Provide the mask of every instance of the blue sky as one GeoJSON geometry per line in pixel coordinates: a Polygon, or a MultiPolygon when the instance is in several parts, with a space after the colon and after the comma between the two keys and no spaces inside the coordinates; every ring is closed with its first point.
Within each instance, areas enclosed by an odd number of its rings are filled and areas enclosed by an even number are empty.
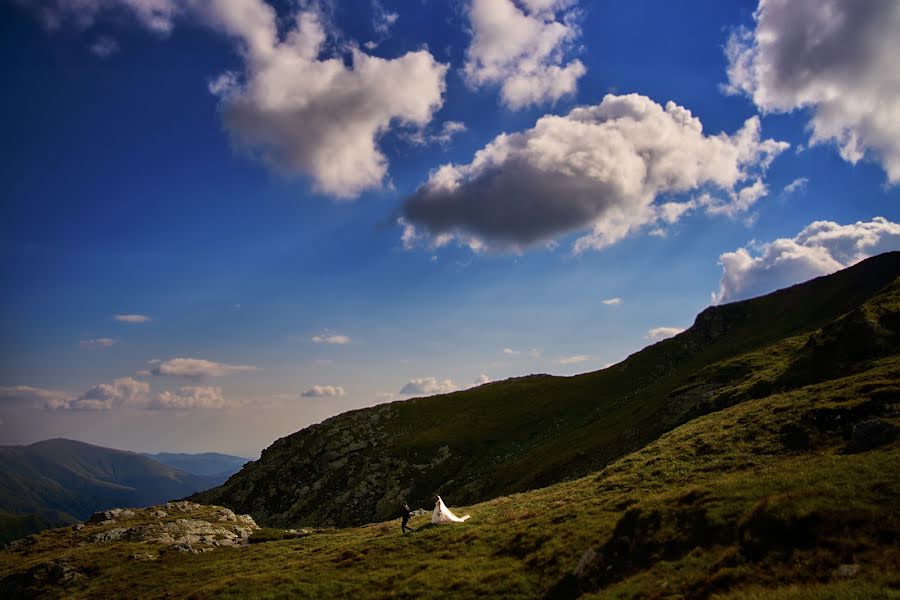
{"type": "MultiPolygon", "coordinates": [[[[690,323],[711,302],[739,299],[841,268],[876,252],[899,248],[900,125],[882,115],[897,109],[896,82],[897,10],[883,2],[864,33],[877,44],[846,59],[818,60],[809,80],[790,79],[804,66],[788,64],[782,47],[758,43],[761,30],[789,38],[791,18],[818,24],[817,2],[668,2],[481,1],[278,3],[275,42],[259,51],[247,50],[266,25],[227,24],[221,2],[156,3],[157,13],[139,12],[150,1],[75,3],[55,0],[0,4],[0,59],[5,78],[0,97],[0,339],[0,443],[26,443],[57,436],[143,451],[223,451],[253,456],[276,438],[348,409],[510,377],[539,372],[568,375],[601,368],[690,323]],[[615,183],[587,173],[613,147],[592,131],[604,136],[639,131],[642,149],[600,165],[615,170],[635,159],[652,174],[676,166],[657,182],[625,172],[615,183]],[[311,30],[324,36],[304,71],[268,57],[294,32],[302,43],[311,30]],[[512,145],[510,158],[490,150],[503,132],[544,149],[550,138],[562,145],[555,159],[512,145]],[[521,30],[489,31],[477,15],[503,6],[518,13],[521,30]],[[261,106],[279,93],[289,104],[319,85],[311,106],[275,118],[261,106]],[[702,134],[682,131],[664,108],[670,100],[702,122],[702,134]],[[345,87],[315,79],[322,62],[334,57],[345,87]],[[434,169],[452,163],[458,187],[439,188],[434,169]],[[569,116],[574,107],[601,107],[602,116],[587,124],[569,116]],[[572,215],[571,189],[584,189],[588,217],[572,215]],[[740,141],[737,132],[755,115],[761,124],[758,139],[740,141]],[[354,53],[385,60],[369,80],[354,53]],[[613,234],[607,217],[618,209],[627,215],[626,232],[613,234]],[[706,174],[684,184],[682,159],[706,174]],[[740,205],[740,191],[756,183],[766,190],[740,205]],[[489,147],[490,168],[471,166],[476,152],[489,147]],[[492,235],[486,214],[492,205],[504,216],[492,235]],[[667,202],[684,212],[669,222],[657,211],[667,202]],[[828,99],[815,95],[826,83],[846,95],[828,99]],[[549,114],[560,118],[546,123],[551,137],[531,128],[549,114]],[[377,122],[371,134],[349,129],[354,122],[377,122]],[[782,143],[769,159],[761,154],[765,140],[782,143]],[[380,164],[385,170],[360,183],[360,172],[380,164]],[[847,107],[868,103],[877,108],[860,117],[847,107]],[[565,220],[563,229],[543,229],[544,218],[565,220]],[[538,241],[525,240],[515,223],[537,232],[538,241]],[[577,246],[592,231],[606,242],[577,246]],[[295,26],[298,15],[310,15],[310,31],[295,26]],[[527,83],[521,93],[503,87],[518,78],[527,83]],[[625,124],[616,111],[645,115],[625,124]],[[415,227],[415,240],[403,241],[404,225],[415,227]],[[116,315],[143,315],[143,322],[116,320],[116,315]],[[534,49],[548,39],[556,41],[544,55],[534,49]],[[685,135],[672,149],[659,140],[685,135]],[[458,131],[439,140],[447,121],[458,131]],[[350,152],[351,170],[334,153],[350,152]],[[514,187],[536,173],[535,186],[514,187]],[[730,150],[753,158],[725,160],[730,150]],[[862,86],[848,72],[870,75],[862,86]]],[[[859,31],[838,26],[829,42],[851,47],[859,31]]],[[[267,15],[263,0],[233,2],[267,15]]],[[[854,10],[852,2],[836,2],[838,16],[854,10]]]]}

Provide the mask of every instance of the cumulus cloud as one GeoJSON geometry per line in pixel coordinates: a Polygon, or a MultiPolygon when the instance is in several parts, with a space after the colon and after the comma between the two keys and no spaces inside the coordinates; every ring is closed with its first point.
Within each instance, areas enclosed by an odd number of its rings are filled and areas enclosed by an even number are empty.
{"type": "Polygon", "coordinates": [[[429,395],[444,394],[456,391],[460,388],[449,379],[445,379],[440,381],[433,377],[426,377],[428,378],[414,379],[405,384],[400,390],[400,394],[407,395],[429,395]]]}
{"type": "Polygon", "coordinates": [[[684,329],[675,327],[657,327],[649,330],[646,336],[644,337],[652,342],[658,341],[672,337],[684,331],[684,329]]]}
{"type": "Polygon", "coordinates": [[[575,22],[577,14],[573,0],[527,0],[517,4],[512,0],[472,0],[467,9],[473,38],[467,50],[463,72],[466,82],[473,88],[499,84],[502,103],[513,110],[532,105],[555,101],[576,91],[577,81],[587,70],[577,58],[563,65],[566,54],[580,35],[580,30],[575,22]]]}
{"type": "Polygon", "coordinates": [[[344,396],[345,392],[344,388],[340,386],[324,385],[315,385],[300,394],[303,397],[314,397],[318,398],[325,397],[337,397],[344,396]]]}
{"type": "Polygon", "coordinates": [[[490,377],[486,374],[482,374],[474,381],[473,386],[477,386],[486,384],[491,382],[492,381],[490,377]]]}
{"type": "Polygon", "coordinates": [[[149,316],[141,314],[118,314],[113,317],[115,321],[127,323],[144,323],[151,322],[152,318],[149,316]]]}
{"type": "Polygon", "coordinates": [[[876,216],[872,221],[843,225],[828,221],[814,221],[793,238],[783,238],[722,254],[719,259],[724,270],[718,292],[712,294],[713,303],[729,302],[763,294],[819,276],[826,275],[852,265],[864,259],[887,251],[900,250],[900,224],[876,216]]]}
{"type": "Polygon", "coordinates": [[[351,340],[347,335],[324,333],[323,334],[312,336],[311,341],[318,344],[343,345],[350,344],[351,340]]]}
{"type": "Polygon", "coordinates": [[[226,402],[220,387],[206,386],[184,386],[175,391],[164,391],[158,394],[147,403],[148,408],[161,410],[168,409],[220,409],[226,407],[226,402]]]}
{"type": "MultiPolygon", "coordinates": [[[[376,141],[395,124],[421,128],[429,123],[435,111],[442,106],[447,66],[437,62],[426,49],[412,51],[391,59],[371,56],[354,44],[344,45],[327,56],[329,32],[315,2],[303,2],[290,14],[281,19],[272,6],[262,0],[43,0],[38,7],[49,27],[68,21],[86,28],[103,14],[128,13],[149,29],[167,33],[178,18],[197,22],[233,39],[243,62],[242,70],[224,72],[210,81],[208,90],[220,99],[221,118],[234,142],[282,173],[308,175],[317,191],[340,198],[354,198],[366,189],[380,186],[387,172],[387,160],[376,141]]],[[[385,13],[384,24],[396,20],[390,13],[385,13]]]]}
{"type": "Polygon", "coordinates": [[[94,350],[97,349],[107,348],[115,345],[119,341],[109,338],[93,338],[93,339],[80,340],[79,345],[83,348],[94,350]]]}
{"type": "Polygon", "coordinates": [[[618,297],[612,297],[614,298],[610,298],[602,300],[602,304],[609,306],[618,306],[622,304],[622,299],[618,297]]]}
{"type": "Polygon", "coordinates": [[[33,387],[32,386],[12,386],[0,387],[0,406],[19,406],[49,408],[56,408],[65,405],[73,399],[72,395],[64,391],[33,387]]]}
{"type": "Polygon", "coordinates": [[[293,27],[283,39],[278,39],[274,10],[257,0],[270,14],[256,27],[245,26],[240,19],[227,20],[228,31],[242,39],[245,50],[245,72],[241,75],[229,72],[214,80],[209,89],[221,99],[222,119],[238,145],[253,149],[267,162],[283,171],[308,175],[319,191],[340,198],[353,198],[366,189],[379,186],[387,173],[387,159],[377,146],[377,138],[388,131],[393,122],[423,128],[442,104],[447,66],[437,62],[427,50],[417,50],[392,59],[374,57],[355,47],[349,49],[349,65],[341,57],[319,58],[325,47],[327,33],[317,12],[303,9],[295,17],[293,27]]]}
{"type": "Polygon", "coordinates": [[[184,358],[173,358],[158,363],[150,372],[155,376],[170,376],[194,378],[217,377],[236,373],[257,371],[257,367],[246,365],[231,365],[202,359],[184,358]]]}
{"type": "Polygon", "coordinates": [[[590,233],[575,241],[574,252],[607,247],[646,224],[666,225],[695,207],[720,212],[747,210],[765,189],[760,179],[771,161],[789,145],[783,142],[760,138],[760,119],[752,117],[734,134],[705,135],[700,120],[672,101],[663,106],[644,96],[633,94],[623,96],[607,95],[599,105],[579,107],[564,116],[548,115],[541,117],[533,128],[517,133],[500,135],[476,154],[470,164],[446,164],[432,172],[427,182],[406,200],[403,207],[404,241],[410,243],[429,235],[433,246],[439,246],[454,238],[475,249],[488,246],[507,251],[543,242],[570,232],[591,229],[590,233]],[[670,201],[660,206],[654,202],[658,196],[701,191],[680,211],[670,201]],[[710,188],[728,200],[717,200],[708,194],[710,188]]]}
{"type": "Polygon", "coordinates": [[[896,62],[900,52],[900,4],[894,0],[759,0],[753,31],[741,27],[731,35],[726,47],[728,62],[728,93],[746,93],[763,112],[781,112],[807,108],[810,113],[810,144],[836,142],[842,158],[854,164],[867,155],[881,163],[891,184],[900,181],[900,75],[896,62]]]}
{"type": "Polygon", "coordinates": [[[115,379],[111,382],[94,385],[81,395],[74,395],[63,391],[24,386],[0,387],[0,405],[19,405],[50,410],[89,411],[107,411],[120,408],[168,409],[221,408],[227,406],[221,388],[205,386],[185,386],[173,391],[163,391],[155,395],[150,394],[150,384],[129,377],[115,379]]]}
{"type": "Polygon", "coordinates": [[[149,399],[150,387],[148,383],[136,380],[130,377],[117,378],[110,383],[94,385],[83,394],[77,397],[68,399],[60,403],[44,405],[46,408],[64,410],[87,410],[94,411],[109,410],[125,406],[137,407],[146,405],[149,399]]]}

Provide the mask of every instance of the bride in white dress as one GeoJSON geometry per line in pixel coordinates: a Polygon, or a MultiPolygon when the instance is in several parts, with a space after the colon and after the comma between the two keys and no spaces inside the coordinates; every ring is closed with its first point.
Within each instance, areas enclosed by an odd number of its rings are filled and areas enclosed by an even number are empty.
{"type": "Polygon", "coordinates": [[[463,522],[470,518],[470,515],[465,515],[462,517],[458,517],[449,510],[443,502],[440,496],[437,496],[435,506],[431,520],[432,524],[445,524],[453,522],[463,522]]]}

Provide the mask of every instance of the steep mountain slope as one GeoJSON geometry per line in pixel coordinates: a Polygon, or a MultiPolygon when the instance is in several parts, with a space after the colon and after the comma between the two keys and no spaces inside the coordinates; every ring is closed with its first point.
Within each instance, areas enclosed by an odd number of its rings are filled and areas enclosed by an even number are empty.
{"type": "Polygon", "coordinates": [[[207,477],[216,481],[216,485],[223,483],[229,477],[241,469],[243,465],[250,461],[249,459],[220,453],[209,452],[196,454],[184,453],[143,453],[143,455],[162,464],[170,466],[192,474],[207,477]]]}
{"type": "Polygon", "coordinates": [[[21,516],[32,514],[37,518],[56,523],[74,522],[86,518],[96,511],[114,507],[134,507],[155,504],[211,487],[216,482],[162,464],[136,453],[100,447],[80,442],[62,439],[53,439],[26,446],[0,446],[0,512],[21,516]]]}
{"type": "MultiPolygon", "coordinates": [[[[694,419],[588,477],[464,507],[451,495],[444,496],[453,509],[473,515],[465,524],[431,527],[426,516],[412,519],[415,534],[401,534],[398,520],[352,529],[290,532],[270,529],[253,533],[248,546],[188,555],[167,544],[113,538],[108,532],[120,525],[102,523],[47,532],[0,553],[0,596],[15,597],[370,598],[398,597],[571,598],[580,596],[625,599],[890,600],[900,591],[900,440],[900,355],[872,360],[854,374],[744,402],[694,419]]],[[[153,519],[129,524],[134,529],[154,525],[153,519]]],[[[895,286],[891,301],[900,304],[900,291],[895,286]]]]}
{"type": "Polygon", "coordinates": [[[417,399],[346,413],[278,440],[222,486],[193,496],[196,501],[224,505],[238,512],[249,513],[261,524],[273,526],[355,525],[393,517],[402,499],[423,506],[438,492],[465,504],[580,477],[648,444],[667,431],[698,416],[750,400],[868,369],[878,357],[896,354],[900,337],[900,303],[897,299],[900,253],[887,253],[845,270],[755,299],[706,309],[686,332],[646,348],[612,368],[568,378],[538,375],[499,382],[444,396],[417,399]]]}

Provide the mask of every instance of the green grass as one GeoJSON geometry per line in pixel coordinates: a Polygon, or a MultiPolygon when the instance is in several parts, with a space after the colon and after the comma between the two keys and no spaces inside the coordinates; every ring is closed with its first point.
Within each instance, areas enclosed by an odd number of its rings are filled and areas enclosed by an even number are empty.
{"type": "Polygon", "coordinates": [[[276,597],[523,597],[591,595],[604,598],[896,598],[900,585],[896,564],[900,564],[900,447],[897,443],[868,452],[845,454],[847,425],[819,419],[826,411],[849,411],[857,421],[877,414],[891,420],[900,390],[900,358],[875,361],[869,370],[833,381],[749,401],[694,419],[588,477],[454,509],[473,515],[469,523],[433,528],[425,516],[412,519],[416,533],[401,535],[398,520],[354,528],[315,531],[298,538],[274,529],[262,530],[249,547],[188,556],[155,548],[156,561],[132,561],[131,555],[149,551],[146,544],[127,543],[76,545],[89,531],[58,530],[39,535],[35,544],[0,554],[0,580],[54,560],[64,560],[78,575],[66,586],[50,586],[43,591],[81,599],[100,596],[269,598],[276,597]],[[804,427],[809,441],[803,451],[785,447],[786,426],[804,427]],[[578,579],[570,575],[587,549],[603,554],[578,579]],[[852,578],[838,575],[842,564],[860,565],[852,578]]]}
{"type": "Polygon", "coordinates": [[[673,428],[696,417],[746,401],[865,369],[873,359],[897,352],[900,308],[900,254],[891,252],[844,271],[766,296],[703,311],[689,331],[640,351],[612,368],[571,377],[532,376],[493,383],[450,395],[414,399],[346,413],[277,441],[223,486],[193,496],[197,501],[220,504],[254,516],[261,524],[280,527],[349,526],[392,518],[403,500],[422,505],[436,494],[453,496],[461,503],[472,503],[582,477],[647,444],[673,428]]]}

